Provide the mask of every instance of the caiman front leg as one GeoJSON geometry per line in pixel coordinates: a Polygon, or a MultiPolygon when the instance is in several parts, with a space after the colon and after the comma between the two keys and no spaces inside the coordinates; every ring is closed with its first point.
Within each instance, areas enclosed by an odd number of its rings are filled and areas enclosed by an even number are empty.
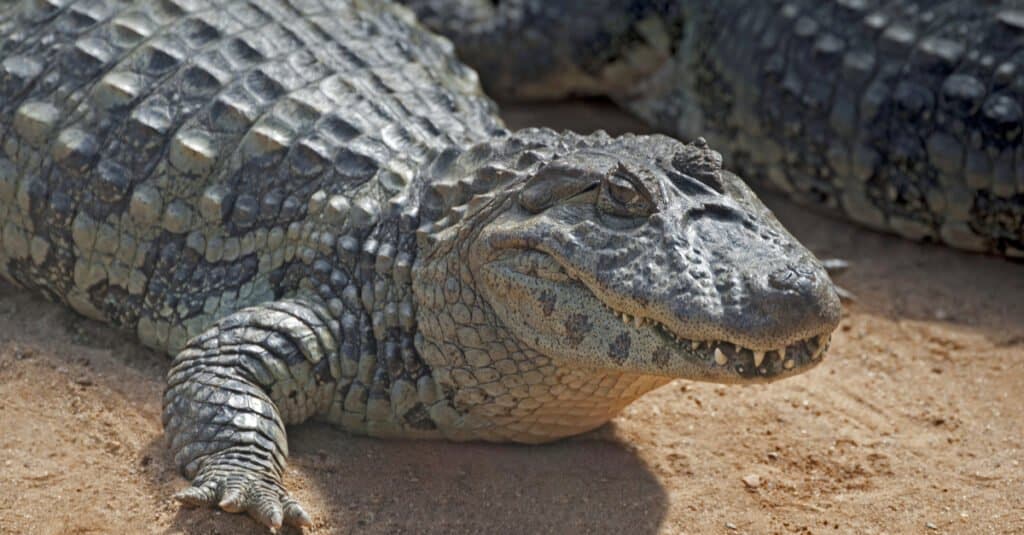
{"type": "Polygon", "coordinates": [[[310,517],[286,491],[282,482],[288,452],[285,425],[297,424],[327,409],[335,390],[335,382],[340,373],[337,352],[340,330],[325,308],[304,300],[283,300],[241,310],[217,322],[212,328],[190,341],[174,360],[164,398],[163,422],[175,463],[192,485],[175,496],[180,501],[190,505],[217,506],[228,512],[245,512],[269,527],[278,528],[283,524],[310,526],[310,517]]]}

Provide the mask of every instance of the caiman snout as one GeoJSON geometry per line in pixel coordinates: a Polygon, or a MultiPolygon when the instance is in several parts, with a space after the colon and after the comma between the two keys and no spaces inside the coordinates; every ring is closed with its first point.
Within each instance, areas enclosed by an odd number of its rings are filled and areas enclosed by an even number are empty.
{"type": "Polygon", "coordinates": [[[787,341],[797,338],[806,338],[829,333],[836,327],[840,319],[840,301],[833,284],[826,271],[815,260],[795,265],[789,264],[769,270],[763,279],[754,273],[747,289],[751,292],[750,305],[755,309],[747,311],[752,321],[747,324],[748,334],[753,340],[762,339],[769,345],[776,345],[781,341],[787,341]]]}

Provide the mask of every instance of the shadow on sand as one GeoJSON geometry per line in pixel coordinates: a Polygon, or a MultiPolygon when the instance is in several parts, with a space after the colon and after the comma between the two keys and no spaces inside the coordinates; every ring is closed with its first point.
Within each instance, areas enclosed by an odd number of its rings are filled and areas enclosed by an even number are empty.
{"type": "MultiPolygon", "coordinates": [[[[602,532],[657,533],[669,507],[667,493],[645,464],[624,444],[615,439],[613,425],[582,437],[542,446],[525,446],[434,441],[391,441],[351,436],[326,424],[307,424],[289,429],[291,474],[298,472],[300,477],[289,477],[289,484],[315,517],[314,533],[573,533],[602,532]]],[[[209,510],[180,508],[169,531],[177,533],[250,533],[259,528],[250,519],[209,510]]],[[[150,445],[161,462],[169,463],[160,439],[150,445]]],[[[166,479],[156,485],[168,493],[166,479]]],[[[283,533],[300,533],[291,528],[283,533]]]]}

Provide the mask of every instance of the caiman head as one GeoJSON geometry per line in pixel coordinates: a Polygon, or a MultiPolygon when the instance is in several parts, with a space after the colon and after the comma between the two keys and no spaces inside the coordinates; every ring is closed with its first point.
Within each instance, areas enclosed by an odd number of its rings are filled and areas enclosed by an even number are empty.
{"type": "Polygon", "coordinates": [[[440,173],[451,178],[427,185],[422,204],[437,222],[422,228],[415,288],[423,337],[420,349],[447,388],[457,412],[485,415],[485,423],[502,416],[555,436],[572,427],[592,427],[647,390],[672,378],[726,383],[768,381],[803,372],[820,362],[840,315],[840,302],[825,269],[777,220],[738,177],[722,169],[720,156],[700,140],[688,146],[664,136],[624,136],[557,134],[547,130],[528,130],[454,158],[440,173]],[[586,399],[592,410],[573,413],[586,399]],[[574,395],[562,396],[572,383],[574,395]]]}

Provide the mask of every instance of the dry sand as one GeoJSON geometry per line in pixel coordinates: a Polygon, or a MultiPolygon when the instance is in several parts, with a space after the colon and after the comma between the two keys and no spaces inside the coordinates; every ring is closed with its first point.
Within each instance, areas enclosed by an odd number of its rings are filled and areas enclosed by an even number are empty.
{"type": "MultiPolygon", "coordinates": [[[[805,375],[771,385],[723,386],[677,381],[640,399],[606,427],[580,437],[540,447],[389,441],[355,437],[323,424],[290,428],[291,459],[285,482],[315,518],[312,533],[656,533],[1024,533],[1024,265],[899,240],[810,213],[774,196],[766,197],[785,224],[817,254],[850,259],[853,268],[838,280],[860,298],[847,308],[826,362],[805,375]]],[[[0,284],[0,533],[248,533],[260,530],[248,517],[178,506],[169,496],[184,485],[164,451],[160,422],[160,401],[168,360],[135,344],[129,337],[10,286],[0,284]]],[[[509,111],[511,123],[571,124],[586,130],[610,121],[607,106],[590,103],[509,111]]],[[[617,130],[638,128],[619,116],[617,130]]]]}

